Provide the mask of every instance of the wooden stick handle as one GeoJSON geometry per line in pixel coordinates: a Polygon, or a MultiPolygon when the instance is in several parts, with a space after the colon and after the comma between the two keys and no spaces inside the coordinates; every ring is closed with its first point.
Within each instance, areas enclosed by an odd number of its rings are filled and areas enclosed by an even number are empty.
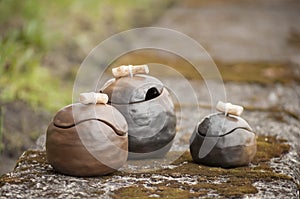
{"type": "Polygon", "coordinates": [[[103,93],[99,93],[92,92],[88,93],[81,93],[79,99],[79,101],[83,104],[99,104],[97,103],[107,104],[108,100],[108,95],[103,93]]]}
{"type": "Polygon", "coordinates": [[[149,69],[147,65],[122,65],[122,66],[115,68],[112,69],[113,76],[116,78],[127,76],[131,76],[131,77],[135,74],[147,74],[149,73],[149,69]]]}
{"type": "Polygon", "coordinates": [[[227,115],[228,114],[230,114],[234,115],[239,116],[241,115],[243,111],[243,107],[238,105],[235,105],[230,103],[226,103],[219,101],[217,104],[216,109],[219,111],[223,112],[227,115]]]}

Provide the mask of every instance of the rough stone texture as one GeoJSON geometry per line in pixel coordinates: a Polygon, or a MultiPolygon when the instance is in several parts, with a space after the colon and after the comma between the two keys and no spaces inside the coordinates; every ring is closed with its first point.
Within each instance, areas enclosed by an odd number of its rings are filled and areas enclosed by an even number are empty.
{"type": "MultiPolygon", "coordinates": [[[[202,198],[209,197],[221,198],[228,197],[253,198],[299,198],[300,170],[299,145],[299,140],[300,125],[299,120],[284,112],[280,113],[258,110],[246,111],[242,115],[259,135],[270,135],[287,139],[292,148],[280,141],[273,143],[274,139],[270,137],[260,138],[257,156],[251,165],[234,169],[223,169],[216,167],[210,167],[194,164],[190,156],[186,155],[169,165],[160,166],[158,162],[150,161],[148,165],[156,165],[156,170],[145,164],[138,166],[125,165],[120,171],[108,176],[89,178],[79,178],[62,175],[54,172],[52,168],[46,161],[44,151],[27,151],[20,158],[14,171],[4,175],[0,179],[0,198],[97,198],[101,197],[105,198],[142,197],[168,197],[177,198],[198,197],[202,198]],[[281,114],[280,121],[272,114],[281,114]],[[276,155],[275,152],[278,146],[282,147],[276,155]]],[[[188,147],[181,143],[187,143],[194,126],[193,120],[184,117],[185,125],[189,126],[177,139],[172,149],[174,151],[184,151],[188,147]]],[[[191,106],[187,106],[181,110],[190,112],[192,117],[198,118],[199,114],[192,111],[191,106]]],[[[210,113],[210,109],[201,108],[204,115],[210,113]]],[[[238,86],[250,87],[252,86],[247,84],[238,86]]],[[[289,92],[288,88],[283,91],[289,92]]],[[[258,85],[251,85],[255,88],[258,85]]]]}
{"type": "MultiPolygon", "coordinates": [[[[249,166],[226,170],[216,167],[207,167],[193,163],[188,155],[184,155],[180,160],[162,165],[154,161],[145,164],[132,166],[126,165],[120,171],[108,176],[89,178],[76,178],[55,173],[45,159],[45,151],[27,151],[21,157],[14,171],[3,175],[0,179],[0,198],[115,198],[150,197],[189,198],[187,197],[214,198],[234,197],[239,198],[299,198],[300,170],[300,86],[296,83],[286,85],[278,83],[264,85],[253,83],[245,83],[227,82],[225,86],[228,101],[245,106],[245,111],[242,116],[251,126],[258,135],[274,136],[279,139],[287,139],[289,146],[281,141],[275,141],[273,137],[260,137],[257,155],[249,166]],[[150,168],[160,169],[154,171],[150,168]]],[[[293,62],[293,73],[299,75],[300,68],[299,49],[289,43],[293,32],[300,32],[299,1],[289,0],[262,1],[258,0],[226,5],[218,4],[203,8],[192,6],[181,7],[177,6],[168,11],[156,25],[175,29],[184,32],[201,42],[216,60],[232,62],[246,61],[255,62],[264,61],[293,62]]],[[[176,104],[179,121],[181,125],[171,150],[182,153],[187,150],[190,136],[198,121],[208,114],[215,111],[210,107],[210,97],[204,83],[191,82],[196,95],[200,101],[200,107],[194,103],[190,104],[191,100],[187,98],[181,98],[181,102],[176,104]]],[[[163,83],[186,97],[192,96],[185,84],[179,84],[176,80],[165,78],[163,83]]],[[[43,149],[43,137],[39,141],[39,149],[43,149]]],[[[215,88],[223,85],[216,83],[215,88]]]]}

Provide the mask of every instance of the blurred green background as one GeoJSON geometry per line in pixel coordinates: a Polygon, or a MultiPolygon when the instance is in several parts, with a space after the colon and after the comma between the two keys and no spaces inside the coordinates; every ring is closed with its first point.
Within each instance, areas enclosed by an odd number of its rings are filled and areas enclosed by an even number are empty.
{"type": "Polygon", "coordinates": [[[35,0],[0,0],[0,122],[0,174],[8,171],[22,152],[34,144],[37,138],[44,132],[54,113],[59,109],[72,102],[72,86],[78,68],[85,57],[98,43],[115,33],[131,28],[150,25],[162,14],[165,9],[172,5],[175,0],[154,0],[150,1],[146,0],[63,0],[57,1],[35,0]]]}

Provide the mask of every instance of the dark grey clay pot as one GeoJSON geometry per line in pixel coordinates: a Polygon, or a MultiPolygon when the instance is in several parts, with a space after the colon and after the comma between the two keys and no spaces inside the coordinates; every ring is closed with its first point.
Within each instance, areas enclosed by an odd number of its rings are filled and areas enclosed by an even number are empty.
{"type": "Polygon", "coordinates": [[[109,96],[110,104],[119,110],[125,117],[128,123],[129,145],[129,158],[132,159],[155,158],[163,157],[170,149],[174,138],[175,137],[176,119],[173,102],[168,91],[158,79],[147,75],[136,75],[132,77],[124,77],[110,80],[101,90],[101,92],[105,93],[109,96]]]}
{"type": "Polygon", "coordinates": [[[93,176],[109,174],[123,166],[127,159],[128,153],[128,127],[125,119],[120,112],[110,105],[99,104],[95,105],[85,105],[77,103],[67,106],[63,108],[57,113],[47,129],[46,146],[47,158],[49,162],[55,170],[61,173],[74,176],[93,176]]]}
{"type": "Polygon", "coordinates": [[[190,140],[190,150],[193,160],[197,163],[203,164],[211,166],[218,166],[226,168],[233,167],[241,166],[249,164],[255,155],[256,151],[256,136],[252,129],[246,121],[240,117],[236,116],[225,116],[224,113],[220,113],[214,114],[208,116],[197,125],[190,140]]]}

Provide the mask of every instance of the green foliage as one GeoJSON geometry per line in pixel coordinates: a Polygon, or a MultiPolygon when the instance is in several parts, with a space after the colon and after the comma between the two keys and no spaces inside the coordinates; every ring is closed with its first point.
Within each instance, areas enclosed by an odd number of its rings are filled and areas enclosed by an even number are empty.
{"type": "MultiPolygon", "coordinates": [[[[173,0],[160,1],[158,0],[151,1],[145,0],[116,0],[108,1],[88,0],[84,1],[78,0],[45,1],[33,0],[0,0],[0,102],[6,102],[13,101],[17,99],[25,101],[34,107],[40,107],[50,111],[54,111],[63,106],[71,102],[72,83],[74,76],[65,80],[59,79],[52,74],[50,68],[44,60],[45,56],[52,52],[52,60],[59,56],[64,56],[61,52],[78,57],[78,53],[73,52],[79,48],[90,49],[99,42],[99,34],[103,39],[114,33],[130,28],[150,24],[173,0]],[[97,42],[92,47],[88,41],[92,38],[97,38],[97,42]],[[54,49],[59,49],[60,54],[56,53],[54,49]]],[[[68,63],[68,57],[62,57],[68,63]]]]}
{"type": "Polygon", "coordinates": [[[69,88],[61,88],[60,82],[52,76],[50,72],[46,68],[41,66],[42,58],[47,51],[49,40],[46,36],[45,29],[43,26],[41,13],[43,7],[39,5],[38,1],[30,0],[22,1],[22,2],[15,0],[5,0],[0,2],[0,20],[3,27],[0,32],[0,100],[4,102],[11,101],[18,99],[25,101],[34,107],[43,107],[51,111],[58,109],[62,104],[66,104],[70,102],[71,91],[67,92],[67,89],[72,90],[69,88]]]}
{"type": "Polygon", "coordinates": [[[55,80],[55,78],[51,76],[49,72],[46,68],[40,67],[35,63],[31,62],[32,70],[29,70],[17,73],[13,73],[12,71],[8,72],[11,75],[7,75],[1,78],[0,83],[2,85],[6,85],[1,91],[1,100],[6,101],[11,101],[15,99],[18,99],[26,101],[34,107],[43,107],[50,111],[54,111],[63,105],[70,103],[71,97],[71,86],[61,87],[61,82],[55,80]],[[10,83],[11,80],[14,80],[14,82],[10,83]]]}
{"type": "Polygon", "coordinates": [[[3,136],[3,114],[4,116],[3,111],[3,109],[0,105],[0,155],[1,153],[4,149],[4,146],[2,142],[3,136]]]}
{"type": "Polygon", "coordinates": [[[45,49],[47,45],[45,35],[43,31],[43,19],[40,14],[43,12],[42,7],[38,6],[38,1],[34,0],[26,0],[21,2],[17,0],[2,0],[0,3],[0,19],[1,29],[0,33],[2,42],[14,42],[20,46],[34,48],[39,51],[45,49]]]}

